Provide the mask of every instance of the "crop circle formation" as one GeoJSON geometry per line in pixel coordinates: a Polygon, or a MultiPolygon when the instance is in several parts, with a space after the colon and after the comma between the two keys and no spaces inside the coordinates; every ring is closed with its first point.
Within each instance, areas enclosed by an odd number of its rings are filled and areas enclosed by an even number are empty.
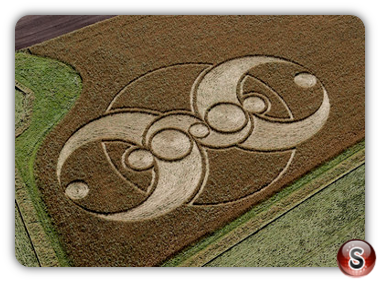
{"type": "MultiPolygon", "coordinates": [[[[132,147],[123,154],[123,164],[132,170],[138,171],[152,169],[155,176],[151,192],[144,202],[132,209],[111,214],[88,211],[94,215],[109,220],[128,221],[145,220],[161,216],[186,203],[191,204],[191,200],[198,196],[206,182],[208,173],[207,148],[218,150],[234,147],[249,151],[272,152],[284,150],[293,150],[300,144],[316,134],[324,125],[329,115],[330,105],[327,92],[322,85],[322,102],[316,112],[299,121],[285,120],[274,121],[266,118],[264,114],[271,106],[269,99],[261,93],[251,92],[242,99],[239,85],[250,69],[269,63],[296,65],[284,59],[267,56],[247,56],[226,61],[209,69],[198,76],[191,94],[192,111],[173,111],[162,113],[141,109],[127,109],[113,113],[108,113],[78,129],[65,144],[58,159],[57,176],[59,181],[66,161],[73,152],[89,142],[109,140],[122,140],[132,147]]],[[[65,194],[79,206],[82,205],[77,200],[85,198],[91,188],[80,182],[74,182],[67,187],[65,194]]],[[[314,75],[304,72],[294,76],[294,83],[298,86],[304,88],[314,87],[318,80],[314,75]]]]}

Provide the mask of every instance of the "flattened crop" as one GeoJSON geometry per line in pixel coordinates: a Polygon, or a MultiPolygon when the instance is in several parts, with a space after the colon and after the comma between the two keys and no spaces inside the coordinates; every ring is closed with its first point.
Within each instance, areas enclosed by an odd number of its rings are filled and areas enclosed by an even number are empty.
{"type": "MultiPolygon", "coordinates": [[[[120,16],[31,47],[29,51],[35,56],[46,57],[71,65],[80,75],[83,85],[80,96],[66,115],[57,108],[56,117],[61,121],[45,136],[33,166],[38,188],[64,250],[74,266],[150,266],[161,265],[187,247],[214,233],[259,205],[280,196],[284,188],[364,139],[365,133],[364,50],[364,28],[359,19],[349,16],[125,16],[120,16]]],[[[56,95],[53,90],[45,95],[56,95]]],[[[67,109],[73,104],[67,101],[67,109]]]]}

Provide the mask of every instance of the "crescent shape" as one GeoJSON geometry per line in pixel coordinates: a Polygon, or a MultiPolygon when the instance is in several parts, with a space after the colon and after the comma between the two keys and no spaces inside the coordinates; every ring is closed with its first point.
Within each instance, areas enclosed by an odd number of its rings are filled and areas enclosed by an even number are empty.
{"type": "Polygon", "coordinates": [[[57,174],[59,182],[62,168],[65,162],[73,152],[85,144],[98,140],[122,140],[132,144],[142,145],[142,137],[147,127],[156,119],[158,115],[150,113],[138,112],[124,112],[112,114],[102,117],[87,124],[74,133],[65,144],[60,153],[57,165],[57,174]]]}
{"type": "Polygon", "coordinates": [[[245,57],[239,58],[224,62],[212,68],[204,74],[201,74],[201,79],[197,87],[194,88],[195,93],[193,101],[193,108],[204,118],[208,109],[214,105],[221,103],[229,103],[240,104],[237,93],[239,85],[241,80],[248,71],[256,66],[267,63],[281,63],[294,64],[280,58],[261,56],[247,56],[245,57]]]}
{"type": "MultiPolygon", "coordinates": [[[[204,145],[212,147],[216,145],[220,145],[216,140],[223,140],[226,142],[222,146],[228,146],[236,142],[240,148],[267,151],[289,149],[305,141],[317,133],[327,120],[329,114],[330,106],[329,99],[325,88],[323,88],[323,101],[319,109],[312,115],[301,121],[280,123],[266,120],[255,115],[251,115],[253,123],[253,130],[248,132],[246,128],[229,135],[213,131],[208,137],[200,141],[204,145]]],[[[241,81],[249,70],[259,65],[267,63],[277,63],[296,64],[279,58],[262,56],[248,56],[225,62],[211,69],[200,77],[198,87],[194,87],[195,95],[193,95],[193,107],[204,120],[210,108],[220,103],[226,103],[239,104],[238,96],[239,86],[241,81]]],[[[250,121],[246,126],[251,127],[250,121]]]]}
{"type": "Polygon", "coordinates": [[[327,92],[323,86],[323,100],[321,105],[315,113],[305,119],[294,122],[278,122],[268,121],[257,116],[253,116],[254,124],[254,128],[252,133],[245,141],[238,145],[240,148],[267,151],[282,150],[292,148],[310,138],[319,131],[328,119],[330,108],[330,104],[327,92]]]}
{"type": "Polygon", "coordinates": [[[182,159],[177,161],[169,161],[161,160],[156,158],[156,162],[155,166],[157,170],[158,180],[153,192],[143,203],[138,206],[127,211],[104,215],[105,214],[95,214],[98,216],[107,220],[124,221],[134,221],[151,219],[165,214],[173,210],[193,198],[196,193],[200,188],[205,177],[205,164],[206,152],[200,150],[198,146],[194,144],[191,153],[182,159]]]}
{"type": "MultiPolygon", "coordinates": [[[[240,89],[239,85],[245,74],[254,67],[259,65],[272,62],[283,63],[291,63],[285,60],[273,57],[257,56],[247,56],[240,58],[234,59],[220,64],[212,68],[207,72],[201,74],[196,81],[199,81],[198,86],[195,86],[192,94],[192,108],[205,120],[209,111],[218,104],[228,104],[241,105],[237,94],[240,89]]],[[[225,133],[212,130],[210,134],[206,138],[199,140],[204,146],[220,148],[233,146],[246,139],[251,132],[252,128],[252,122],[249,117],[245,126],[235,132],[231,132],[225,133]]]]}

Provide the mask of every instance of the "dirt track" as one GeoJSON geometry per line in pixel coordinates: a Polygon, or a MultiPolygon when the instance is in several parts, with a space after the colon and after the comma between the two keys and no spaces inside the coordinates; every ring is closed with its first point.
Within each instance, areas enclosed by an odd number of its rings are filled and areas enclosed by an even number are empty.
{"type": "Polygon", "coordinates": [[[15,49],[18,50],[47,40],[81,28],[112,17],[114,16],[99,15],[95,16],[77,15],[69,15],[65,16],[51,15],[45,16],[32,15],[28,16],[25,16],[18,20],[15,29],[15,49]]]}

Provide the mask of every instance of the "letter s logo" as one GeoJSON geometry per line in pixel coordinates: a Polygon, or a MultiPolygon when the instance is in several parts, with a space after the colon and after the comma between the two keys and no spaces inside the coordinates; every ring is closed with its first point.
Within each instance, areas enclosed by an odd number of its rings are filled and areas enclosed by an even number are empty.
{"type": "Polygon", "coordinates": [[[359,270],[364,267],[365,263],[365,260],[360,255],[361,255],[365,252],[364,251],[362,248],[358,247],[354,247],[354,248],[350,250],[349,257],[350,255],[349,265],[351,269],[355,270],[359,270]],[[358,253],[359,255],[357,255],[358,253]]]}

